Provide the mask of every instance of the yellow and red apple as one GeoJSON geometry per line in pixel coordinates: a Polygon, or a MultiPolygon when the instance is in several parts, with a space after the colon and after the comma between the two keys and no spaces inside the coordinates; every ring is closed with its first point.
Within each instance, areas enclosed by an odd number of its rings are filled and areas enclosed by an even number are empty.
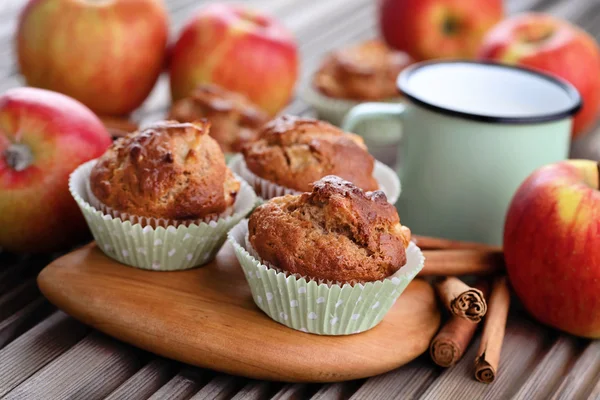
{"type": "Polygon", "coordinates": [[[61,92],[82,102],[98,114],[113,115],[127,114],[141,105],[152,89],[162,69],[168,33],[168,18],[161,0],[30,0],[21,15],[17,35],[17,52],[21,72],[30,86],[61,92]]]}
{"type": "Polygon", "coordinates": [[[548,15],[531,13],[516,16],[500,23],[486,35],[479,53],[479,58],[509,64],[521,66],[551,74],[569,81],[579,92],[583,99],[583,108],[574,116],[573,127],[573,138],[588,131],[597,119],[600,111],[600,50],[595,39],[581,29],[567,22],[548,15]]]}
{"type": "Polygon", "coordinates": [[[201,9],[184,27],[179,38],[170,51],[170,76],[172,99],[176,101],[186,96],[201,83],[213,83],[230,90],[244,94],[248,98],[271,115],[275,114],[287,104],[292,95],[298,74],[298,52],[294,38],[288,30],[272,17],[238,6],[219,4],[212,4],[201,9]]]}
{"type": "Polygon", "coordinates": [[[379,0],[379,15],[380,27],[383,37],[391,47],[407,52],[417,61],[442,58],[457,58],[470,59],[474,58],[486,32],[503,18],[503,11],[502,0],[379,0]]]}
{"type": "Polygon", "coordinates": [[[586,160],[570,160],[540,168],[530,175],[517,191],[508,210],[504,235],[504,252],[509,278],[516,293],[528,311],[541,322],[575,335],[592,338],[600,338],[600,194],[598,166],[597,162],[586,160]]]}
{"type": "Polygon", "coordinates": [[[0,99],[0,247],[9,251],[39,252],[56,250],[73,243],[87,229],[81,213],[68,190],[68,176],[80,164],[101,155],[111,143],[111,137],[95,114],[79,102],[62,94],[35,88],[19,88],[5,92],[0,99]]]}

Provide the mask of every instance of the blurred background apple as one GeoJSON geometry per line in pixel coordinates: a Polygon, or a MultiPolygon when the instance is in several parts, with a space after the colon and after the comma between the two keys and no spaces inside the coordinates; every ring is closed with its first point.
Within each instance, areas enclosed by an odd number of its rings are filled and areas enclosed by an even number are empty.
{"type": "Polygon", "coordinates": [[[576,87],[583,99],[583,107],[574,118],[573,127],[573,138],[587,133],[597,119],[600,111],[600,50],[596,41],[588,33],[566,21],[543,14],[528,13],[510,18],[500,23],[486,35],[479,53],[481,59],[522,66],[552,74],[568,81],[576,87]]]}
{"type": "Polygon", "coordinates": [[[380,0],[379,15],[381,33],[388,44],[395,48],[406,52],[417,60],[424,60],[442,58],[474,58],[480,45],[482,38],[489,29],[503,18],[503,7],[502,0],[380,0]]]}
{"type": "Polygon", "coordinates": [[[170,51],[170,77],[172,97],[174,101],[186,96],[200,83],[213,83],[230,90],[244,94],[252,101],[271,115],[275,114],[287,104],[292,96],[298,75],[298,53],[295,41],[290,32],[274,18],[243,7],[219,4],[211,4],[201,9],[184,27],[177,41],[170,51]]]}
{"type": "Polygon", "coordinates": [[[68,189],[68,176],[79,164],[102,155],[111,143],[111,137],[97,117],[84,105],[62,94],[34,88],[17,88],[0,95],[0,248],[10,251],[43,252],[57,250],[76,242],[87,229],[81,213],[68,189]]]}
{"type": "Polygon", "coordinates": [[[82,102],[99,114],[116,115],[127,114],[140,106],[152,89],[162,69],[168,33],[168,18],[161,0],[30,0],[20,17],[17,35],[17,48],[20,70],[29,85],[64,93],[82,102]]]}

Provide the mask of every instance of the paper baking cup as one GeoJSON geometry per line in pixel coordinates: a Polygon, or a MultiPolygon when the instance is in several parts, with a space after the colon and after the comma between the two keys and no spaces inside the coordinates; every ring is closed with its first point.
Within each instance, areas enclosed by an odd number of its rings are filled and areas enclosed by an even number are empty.
{"type": "Polygon", "coordinates": [[[381,281],[359,284],[329,285],[304,278],[299,279],[293,275],[287,275],[263,264],[248,252],[245,241],[245,237],[248,231],[248,222],[245,218],[228,233],[228,239],[231,243],[249,284],[255,304],[272,319],[288,327],[305,332],[322,335],[345,335],[363,332],[372,328],[381,322],[396,300],[423,267],[425,259],[419,248],[412,242],[407,249],[407,264],[393,275],[381,281]]]}
{"type": "Polygon", "coordinates": [[[133,224],[103,213],[92,206],[89,202],[86,186],[92,169],[97,160],[92,160],[78,167],[70,176],[69,187],[71,193],[81,210],[100,249],[108,256],[124,264],[143,269],[163,271],[182,270],[205,264],[213,259],[225,240],[227,232],[248,214],[256,204],[256,195],[247,183],[240,179],[241,186],[233,208],[233,215],[206,223],[161,227],[143,226],[138,223],[133,224]]]}
{"type": "MultiPolygon", "coordinates": [[[[257,176],[247,168],[243,155],[240,154],[231,159],[229,166],[232,171],[241,177],[253,187],[256,193],[261,199],[265,200],[289,194],[298,194],[302,192],[279,185],[257,176]]],[[[399,178],[395,171],[379,161],[375,160],[373,175],[377,181],[380,189],[385,193],[388,200],[391,204],[395,204],[399,197],[401,192],[401,186],[399,178]]]]}

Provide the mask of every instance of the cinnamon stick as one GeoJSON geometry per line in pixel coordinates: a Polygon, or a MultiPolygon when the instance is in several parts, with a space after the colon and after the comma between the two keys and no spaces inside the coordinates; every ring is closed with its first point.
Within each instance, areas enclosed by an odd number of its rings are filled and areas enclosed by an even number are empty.
{"type": "Polygon", "coordinates": [[[461,280],[455,277],[446,277],[434,283],[439,298],[452,315],[469,320],[473,322],[478,323],[486,313],[487,309],[487,305],[482,291],[476,288],[470,287],[461,280]]]}
{"type": "Polygon", "coordinates": [[[501,277],[496,279],[493,285],[489,301],[489,311],[485,319],[481,342],[475,362],[475,378],[479,381],[485,383],[492,383],[496,376],[500,358],[501,349],[505,333],[506,324],[510,303],[510,294],[506,277],[501,277]]]}
{"type": "Polygon", "coordinates": [[[417,235],[412,235],[412,241],[422,250],[451,250],[466,249],[490,251],[501,251],[500,247],[474,242],[460,241],[434,237],[417,235]]]}
{"type": "MultiPolygon", "coordinates": [[[[444,367],[450,367],[456,364],[462,357],[471,341],[478,326],[478,324],[458,316],[451,316],[431,342],[430,347],[430,355],[433,361],[438,365],[444,367]]],[[[484,281],[480,281],[475,287],[480,290],[486,296],[489,288],[488,283],[484,281]]]]}
{"type": "Polygon", "coordinates": [[[472,275],[490,275],[503,270],[504,266],[503,253],[499,250],[458,249],[460,250],[424,250],[425,262],[424,268],[419,273],[420,276],[449,276],[472,275]]]}
{"type": "Polygon", "coordinates": [[[122,117],[101,116],[100,119],[113,138],[114,139],[125,136],[129,133],[136,131],[138,129],[138,125],[126,118],[122,117]]]}

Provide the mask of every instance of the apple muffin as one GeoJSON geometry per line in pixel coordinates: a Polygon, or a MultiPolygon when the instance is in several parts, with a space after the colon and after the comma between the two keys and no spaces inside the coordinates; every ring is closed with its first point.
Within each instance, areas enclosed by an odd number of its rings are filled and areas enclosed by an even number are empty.
{"type": "Polygon", "coordinates": [[[332,52],[324,59],[320,67],[314,76],[312,84],[316,90],[328,97],[351,100],[366,101],[382,100],[399,96],[396,81],[400,72],[413,61],[406,53],[393,50],[380,40],[371,40],[332,52]]]}
{"type": "Polygon", "coordinates": [[[328,175],[336,175],[353,183],[364,190],[374,190],[379,189],[378,183],[373,174],[375,160],[369,153],[360,136],[345,132],[330,124],[319,120],[285,115],[274,119],[263,126],[259,133],[259,139],[244,146],[242,150],[245,166],[249,172],[262,179],[280,186],[302,192],[311,190],[312,183],[328,175]]]}
{"type": "Polygon", "coordinates": [[[255,140],[259,129],[269,118],[267,114],[241,94],[229,91],[219,86],[211,84],[204,84],[197,87],[190,96],[174,103],[169,114],[169,119],[185,122],[192,122],[205,117],[211,122],[210,134],[219,144],[224,152],[239,152],[244,144],[255,140]]]}
{"type": "Polygon", "coordinates": [[[410,242],[410,230],[402,226],[396,208],[388,202],[382,191],[366,192],[355,185],[336,176],[327,176],[313,184],[312,192],[274,198],[255,209],[248,221],[248,241],[252,249],[263,262],[288,273],[315,280],[339,283],[371,282],[386,279],[407,263],[406,250],[410,242]]]}
{"type": "Polygon", "coordinates": [[[160,122],[126,136],[114,142],[107,152],[100,158],[91,171],[89,184],[91,193],[102,206],[118,212],[140,217],[154,218],[177,222],[204,220],[215,218],[231,211],[240,187],[240,183],[225,164],[224,156],[217,142],[209,135],[210,123],[206,120],[201,120],[193,124],[170,121],[160,122]]]}

